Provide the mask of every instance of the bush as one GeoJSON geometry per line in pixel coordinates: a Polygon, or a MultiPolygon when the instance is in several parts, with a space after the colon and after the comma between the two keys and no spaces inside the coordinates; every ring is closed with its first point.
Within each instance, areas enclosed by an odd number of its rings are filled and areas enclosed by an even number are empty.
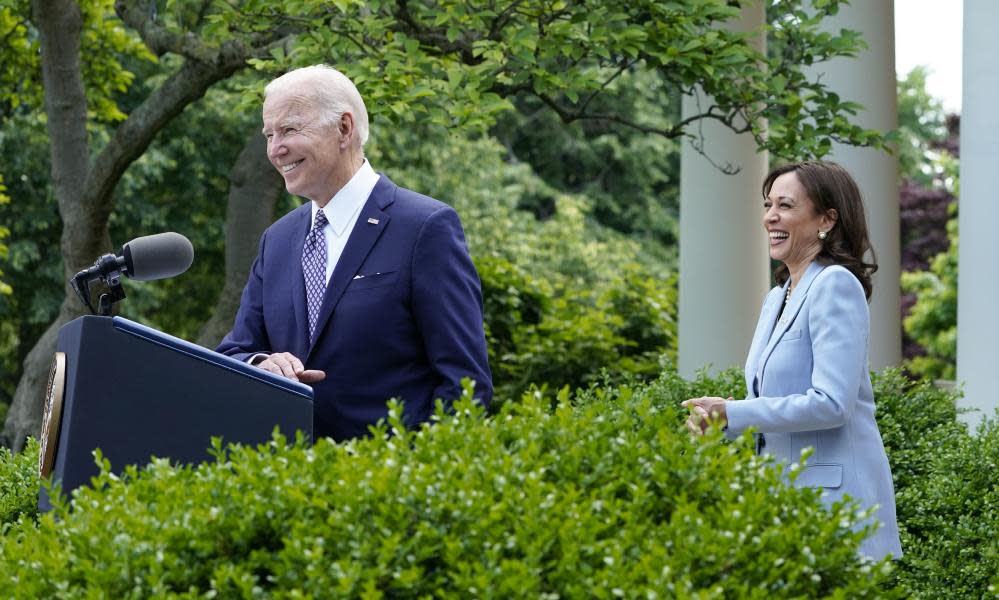
{"type": "Polygon", "coordinates": [[[917,299],[904,323],[906,333],[925,349],[925,356],[915,356],[907,365],[912,372],[920,376],[941,379],[954,379],[956,371],[958,245],[957,218],[953,217],[948,224],[947,231],[951,246],[933,259],[930,270],[902,274],[902,288],[904,293],[916,295],[917,299]]]}
{"type": "Polygon", "coordinates": [[[986,595],[990,582],[999,571],[999,427],[995,420],[983,423],[975,436],[970,435],[965,426],[957,421],[956,394],[936,388],[928,381],[910,382],[897,371],[891,370],[875,378],[875,393],[878,400],[878,420],[893,472],[904,557],[898,562],[895,577],[908,598],[980,598],[986,595]]]}
{"type": "Polygon", "coordinates": [[[39,488],[38,465],[38,456],[39,446],[37,440],[30,438],[24,450],[19,454],[12,454],[7,448],[0,446],[0,533],[6,530],[8,525],[14,523],[22,516],[37,517],[37,505],[39,488]]]}
{"type": "Polygon", "coordinates": [[[853,506],[838,504],[828,513],[813,490],[784,487],[777,472],[751,454],[749,437],[730,445],[716,434],[693,442],[682,426],[676,399],[686,392],[671,375],[649,386],[592,389],[572,405],[564,391],[553,411],[550,398],[533,393],[487,420],[468,397],[456,405],[458,415],[414,432],[403,429],[398,405],[372,438],[336,445],[322,439],[313,447],[289,446],[280,438],[257,448],[216,449],[217,463],[179,469],[159,459],[143,470],[129,469],[120,478],[108,474],[106,461],[94,489],[78,489],[72,512],[63,502],[36,523],[23,520],[0,539],[0,588],[20,598],[99,595],[128,598],[174,595],[220,597],[497,597],[867,597],[881,595],[886,570],[856,557],[862,533],[850,529],[859,521],[853,506]]]}
{"type": "Polygon", "coordinates": [[[765,573],[780,559],[780,569],[808,567],[804,546],[823,549],[821,578],[838,582],[833,571],[861,578],[848,593],[921,598],[979,598],[999,595],[999,427],[991,420],[973,436],[957,420],[956,395],[890,370],[873,377],[878,421],[893,470],[904,555],[887,578],[848,561],[857,542],[844,531],[835,532],[837,514],[852,523],[849,513],[821,514],[804,492],[783,489],[750,453],[745,440],[727,445],[714,438],[693,445],[680,426],[679,401],[696,396],[744,397],[743,373],[734,369],[688,381],[670,369],[650,384],[610,386],[611,376],[576,395],[571,406],[564,391],[553,410],[552,399],[537,391],[518,403],[504,402],[498,416],[483,421],[473,407],[428,429],[335,446],[323,441],[311,449],[288,447],[280,440],[258,449],[234,448],[215,465],[180,469],[161,462],[119,479],[104,472],[97,482],[103,491],[81,490],[71,513],[65,506],[36,523],[35,518],[37,443],[20,456],[0,455],[0,528],[8,539],[1,542],[0,577],[26,577],[24,597],[54,589],[41,581],[58,565],[77,565],[52,583],[139,597],[170,590],[218,591],[221,595],[288,595],[298,585],[303,593],[327,597],[361,595],[366,584],[388,595],[538,595],[593,596],[618,586],[628,597],[649,590],[676,597],[685,589],[737,597],[829,594],[829,588],[804,590],[793,574],[765,573]],[[36,559],[40,574],[24,575],[36,559]],[[781,576],[789,587],[776,592],[781,576]]]}

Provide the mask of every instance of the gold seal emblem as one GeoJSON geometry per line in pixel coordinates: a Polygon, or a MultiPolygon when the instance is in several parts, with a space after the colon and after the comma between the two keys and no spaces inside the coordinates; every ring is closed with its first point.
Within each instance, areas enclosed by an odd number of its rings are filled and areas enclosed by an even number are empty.
{"type": "Polygon", "coordinates": [[[39,461],[39,474],[41,478],[47,478],[52,471],[58,442],[65,384],[66,358],[64,352],[56,352],[51,367],[47,384],[41,433],[40,438],[39,461]]]}

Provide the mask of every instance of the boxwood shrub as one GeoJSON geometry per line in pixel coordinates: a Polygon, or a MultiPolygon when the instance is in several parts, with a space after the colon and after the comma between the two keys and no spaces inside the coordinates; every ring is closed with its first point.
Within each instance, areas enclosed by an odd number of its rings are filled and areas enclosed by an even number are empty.
{"type": "Polygon", "coordinates": [[[932,599],[999,597],[999,478],[999,424],[996,419],[985,420],[973,436],[957,419],[956,394],[934,387],[929,381],[910,382],[899,371],[889,370],[874,379],[878,420],[893,472],[904,556],[898,563],[894,576],[907,597],[932,599]]]}
{"type": "Polygon", "coordinates": [[[215,448],[217,462],[197,467],[174,467],[163,460],[114,476],[105,461],[93,487],[76,490],[71,507],[64,501],[36,520],[21,518],[0,537],[0,589],[12,597],[425,598],[680,598],[865,597],[890,595],[887,563],[872,564],[858,557],[860,511],[847,503],[823,508],[814,490],[788,488],[767,462],[752,455],[749,437],[727,444],[717,434],[692,441],[683,427],[678,400],[697,387],[670,374],[644,387],[593,388],[572,401],[565,390],[555,399],[533,392],[488,419],[467,397],[455,405],[458,412],[412,432],[401,428],[398,404],[371,438],[345,443],[289,444],[278,436],[262,447],[215,448]]]}
{"type": "Polygon", "coordinates": [[[39,449],[37,440],[31,438],[23,451],[19,454],[12,454],[7,448],[0,446],[0,535],[4,532],[8,526],[24,516],[30,519],[37,517],[37,503],[39,488],[38,465],[38,453],[39,449]]]}

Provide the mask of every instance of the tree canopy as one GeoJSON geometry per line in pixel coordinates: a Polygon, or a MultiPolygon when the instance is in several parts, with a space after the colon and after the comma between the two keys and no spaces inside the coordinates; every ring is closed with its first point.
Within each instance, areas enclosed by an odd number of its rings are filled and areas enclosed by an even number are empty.
{"type": "MultiPolygon", "coordinates": [[[[201,100],[209,91],[233,84],[241,93],[217,119],[225,140],[237,141],[238,121],[257,115],[262,81],[291,67],[319,62],[334,64],[351,77],[363,92],[376,131],[434,129],[458,135],[487,135],[500,116],[541,109],[564,125],[592,124],[669,140],[697,137],[697,122],[708,118],[753,136],[760,147],[784,157],[821,156],[836,142],[881,145],[882,136],[849,123],[858,106],[828,91],[820,80],[807,77],[803,67],[837,56],[852,55],[862,44],[854,32],[820,32],[821,18],[838,10],[838,1],[780,0],[769,5],[770,24],[762,32],[736,33],[728,23],[740,14],[741,4],[724,0],[644,1],[427,1],[285,0],[279,3],[258,1],[152,0],[0,0],[0,34],[5,40],[0,71],[0,127],[10,136],[28,126],[38,143],[48,143],[48,159],[38,157],[31,166],[46,165],[52,176],[37,191],[52,199],[60,218],[61,269],[40,251],[36,260],[14,257],[19,270],[9,276],[15,294],[40,292],[18,289],[19,276],[47,273],[49,301],[31,330],[20,329],[16,361],[25,360],[5,430],[15,447],[39,425],[41,389],[58,328],[83,310],[64,281],[110,247],[115,219],[145,219],[144,213],[118,203],[130,193],[120,185],[128,171],[147,168],[136,180],[154,181],[155,154],[143,159],[166,131],[188,167],[170,184],[184,190],[200,163],[219,164],[227,153],[234,174],[254,171],[236,167],[238,160],[251,161],[250,142],[220,146],[205,141],[218,107],[201,100]],[[681,93],[708,97],[699,114],[684,117],[649,100],[624,101],[636,86],[655,85],[673,106],[681,93]],[[187,110],[206,111],[185,121],[199,132],[171,126],[187,110]],[[766,34],[770,48],[763,54],[749,42],[753,36],[766,34]]],[[[253,188],[218,179],[221,168],[203,176],[216,179],[199,194],[229,186],[229,202],[252,207],[253,188]]],[[[627,200],[598,203],[595,215],[626,231],[627,200]]],[[[34,173],[3,171],[7,183],[19,179],[8,213],[21,220],[17,209],[29,201],[23,191],[34,173]]],[[[260,202],[253,227],[231,228],[235,235],[253,237],[273,214],[274,201],[260,202]]],[[[642,203],[669,186],[670,177],[657,176],[642,184],[642,203]]],[[[239,280],[241,271],[228,265],[250,261],[246,252],[226,254],[228,280],[239,280]]],[[[43,225],[35,223],[13,225],[11,247],[43,225]]],[[[650,231],[661,242],[670,243],[669,226],[650,231]]],[[[233,303],[220,302],[214,312],[223,316],[233,303]]],[[[219,236],[205,242],[219,256],[219,236]]],[[[244,216],[254,208],[226,212],[244,216]]],[[[205,288],[190,296],[204,299],[205,288]]],[[[226,290],[242,284],[226,281],[226,290]]]]}

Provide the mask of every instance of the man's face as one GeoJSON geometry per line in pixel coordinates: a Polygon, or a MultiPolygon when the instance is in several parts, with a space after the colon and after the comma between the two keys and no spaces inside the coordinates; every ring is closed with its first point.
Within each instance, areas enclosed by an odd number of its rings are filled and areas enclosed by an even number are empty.
{"type": "Polygon", "coordinates": [[[267,152],[269,160],[282,175],[289,193],[310,199],[324,206],[340,188],[342,177],[340,171],[347,167],[346,144],[342,144],[342,138],[335,126],[326,126],[319,123],[317,111],[304,97],[293,90],[268,95],[263,107],[263,132],[267,139],[267,152]]]}

